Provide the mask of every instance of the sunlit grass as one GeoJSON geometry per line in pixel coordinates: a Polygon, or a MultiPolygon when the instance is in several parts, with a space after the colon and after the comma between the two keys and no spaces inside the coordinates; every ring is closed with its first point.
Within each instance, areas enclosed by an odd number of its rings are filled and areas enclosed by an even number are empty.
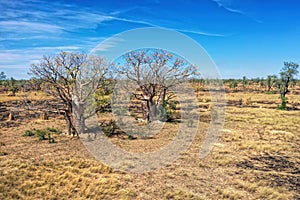
{"type": "MultiPolygon", "coordinates": [[[[23,137],[24,130],[35,129],[43,129],[49,127],[64,131],[65,127],[63,119],[35,120],[28,121],[20,126],[0,128],[0,199],[158,199],[295,199],[299,198],[299,192],[292,188],[297,174],[293,174],[299,163],[300,123],[300,110],[281,111],[276,109],[277,105],[280,101],[277,94],[253,94],[241,92],[227,94],[227,100],[238,103],[240,99],[252,98],[250,105],[228,105],[226,112],[226,122],[219,139],[212,151],[205,159],[199,159],[198,153],[210,121],[210,98],[208,92],[201,91],[198,95],[201,115],[198,132],[191,147],[176,160],[165,168],[144,174],[129,174],[117,172],[101,163],[84,154],[85,148],[79,142],[66,135],[54,134],[56,143],[52,145],[32,137],[23,137]],[[265,156],[278,156],[278,161],[261,159],[265,156]],[[288,177],[282,185],[273,184],[277,180],[281,180],[281,177],[288,177]],[[285,163],[291,162],[290,166],[285,163]]],[[[177,133],[179,122],[177,123],[168,123],[154,138],[130,140],[126,137],[118,135],[108,139],[126,151],[143,153],[154,151],[168,144],[177,133]]],[[[1,101],[13,101],[20,100],[22,96],[11,97],[0,94],[1,101]]],[[[111,113],[99,113],[99,121],[109,121],[112,117],[111,113]]],[[[289,100],[300,103],[300,95],[288,95],[289,100]]],[[[49,98],[41,94],[30,93],[30,98],[49,98]]]]}

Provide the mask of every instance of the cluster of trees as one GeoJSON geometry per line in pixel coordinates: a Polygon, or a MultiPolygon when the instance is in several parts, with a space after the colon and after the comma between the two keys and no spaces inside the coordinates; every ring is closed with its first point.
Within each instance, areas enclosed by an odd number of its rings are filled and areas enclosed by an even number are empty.
{"type": "MultiPolygon", "coordinates": [[[[234,90],[238,90],[238,88],[244,91],[253,91],[251,90],[261,91],[269,93],[275,93],[280,90],[279,89],[281,84],[281,76],[279,73],[279,76],[275,75],[269,75],[265,78],[253,78],[249,79],[245,76],[241,79],[224,79],[223,81],[229,88],[234,90]]],[[[293,87],[300,83],[300,81],[293,78],[290,82],[290,87],[293,87]]]]}
{"type": "Polygon", "coordinates": [[[298,70],[299,65],[297,63],[291,62],[284,62],[284,65],[279,74],[279,76],[273,75],[268,75],[266,79],[262,78],[259,78],[247,79],[245,75],[241,80],[232,79],[224,80],[224,82],[228,84],[230,88],[231,88],[235,89],[240,84],[242,84],[244,91],[249,86],[258,85],[263,88],[266,88],[267,93],[273,93],[277,91],[280,95],[281,103],[278,108],[284,110],[288,109],[287,108],[287,98],[286,96],[289,92],[289,88],[294,87],[298,82],[300,86],[300,81],[295,78],[299,71],[298,70]]]}
{"type": "MultiPolygon", "coordinates": [[[[44,56],[39,63],[31,65],[31,73],[34,77],[26,82],[19,82],[19,85],[12,77],[9,81],[4,73],[0,73],[0,85],[5,87],[8,86],[13,94],[21,87],[28,83],[35,86],[31,89],[39,90],[42,89],[62,102],[63,107],[60,109],[63,111],[67,124],[69,134],[74,134],[78,135],[84,131],[85,127],[85,120],[88,116],[86,113],[90,104],[94,103],[95,98],[100,99],[104,96],[112,93],[112,85],[116,82],[113,80],[127,80],[134,84],[137,89],[131,95],[142,103],[143,116],[146,121],[150,122],[159,118],[161,113],[161,109],[166,109],[171,96],[169,92],[171,88],[182,82],[187,80],[195,82],[204,86],[206,82],[202,79],[197,79],[197,73],[196,66],[190,64],[183,59],[168,52],[163,50],[138,50],[127,53],[123,56],[120,63],[115,65],[106,62],[105,59],[99,56],[93,56],[82,53],[72,53],[62,52],[55,56],[44,56]],[[112,74],[117,74],[120,76],[112,76],[112,74]]],[[[245,89],[252,84],[264,86],[269,93],[274,87],[278,89],[282,103],[279,107],[281,109],[286,109],[287,100],[286,95],[289,91],[290,86],[295,84],[295,76],[298,72],[298,64],[291,62],[284,62],[284,66],[281,71],[278,78],[276,75],[271,75],[264,79],[248,79],[244,76],[241,80],[224,80],[225,84],[228,83],[230,88],[235,88],[240,84],[245,89]]]]}
{"type": "Polygon", "coordinates": [[[137,86],[137,90],[131,94],[133,97],[142,102],[143,106],[143,116],[146,121],[150,122],[157,119],[161,108],[165,106],[169,96],[167,94],[170,88],[196,74],[196,70],[195,66],[191,65],[184,60],[168,52],[161,50],[140,50],[127,53],[123,57],[122,64],[113,66],[109,63],[106,63],[104,58],[97,56],[89,56],[85,54],[71,53],[62,52],[56,56],[44,56],[39,63],[31,65],[31,73],[37,80],[41,80],[46,87],[44,87],[49,94],[61,100],[64,106],[63,110],[68,127],[68,133],[72,133],[78,135],[84,131],[85,127],[86,111],[91,103],[93,103],[94,93],[106,91],[109,85],[107,83],[115,72],[121,76],[114,76],[115,79],[132,81],[137,86]]]}
{"type": "Polygon", "coordinates": [[[4,91],[8,91],[12,92],[10,94],[11,96],[15,96],[16,92],[20,89],[19,88],[23,86],[26,81],[22,80],[17,80],[12,77],[9,80],[3,71],[2,73],[1,71],[0,76],[0,89],[4,91]]]}
{"type": "Polygon", "coordinates": [[[23,92],[30,91],[36,91],[41,90],[42,84],[43,86],[43,81],[33,77],[28,80],[23,79],[21,80],[17,80],[14,78],[13,77],[9,78],[7,76],[4,72],[0,72],[0,92],[3,93],[9,93],[9,96],[15,96],[18,91],[25,91],[23,92]]]}

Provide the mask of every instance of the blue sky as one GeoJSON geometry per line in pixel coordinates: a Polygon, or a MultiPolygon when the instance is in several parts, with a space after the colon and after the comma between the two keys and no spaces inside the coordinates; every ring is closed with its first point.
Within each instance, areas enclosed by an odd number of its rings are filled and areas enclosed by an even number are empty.
{"type": "Polygon", "coordinates": [[[4,71],[9,77],[22,78],[29,78],[27,74],[31,63],[36,62],[44,55],[51,55],[63,51],[83,51],[88,52],[98,45],[103,40],[113,35],[130,29],[155,26],[176,30],[192,38],[205,48],[208,53],[217,65],[223,78],[264,77],[270,74],[278,74],[285,60],[300,63],[300,1],[294,0],[183,0],[172,1],[164,0],[89,1],[77,0],[69,1],[17,0],[0,0],[0,71],[4,71]]]}

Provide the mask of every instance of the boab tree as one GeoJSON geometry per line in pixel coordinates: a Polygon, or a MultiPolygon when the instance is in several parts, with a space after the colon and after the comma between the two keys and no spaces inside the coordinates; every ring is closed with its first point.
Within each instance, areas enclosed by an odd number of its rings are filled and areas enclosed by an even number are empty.
{"type": "Polygon", "coordinates": [[[298,74],[298,69],[299,65],[297,63],[291,62],[284,62],[284,66],[281,71],[280,73],[281,79],[279,91],[280,92],[281,104],[279,107],[279,109],[285,110],[288,108],[286,107],[287,101],[286,95],[289,91],[289,87],[292,80],[293,82],[294,76],[298,74]]]}
{"type": "Polygon", "coordinates": [[[171,53],[164,50],[152,49],[137,50],[124,54],[122,63],[116,67],[116,71],[120,74],[122,78],[133,82],[139,89],[133,94],[135,98],[143,102],[143,109],[144,119],[150,122],[158,118],[160,113],[159,106],[163,106],[166,102],[167,98],[167,92],[174,86],[186,80],[196,74],[196,67],[183,59],[171,53]]]}
{"type": "Polygon", "coordinates": [[[47,93],[60,100],[63,106],[62,110],[64,113],[67,124],[67,129],[69,134],[76,134],[77,136],[84,131],[84,122],[85,118],[84,115],[86,107],[92,96],[92,95],[104,79],[107,69],[107,65],[104,60],[104,59],[98,56],[92,56],[82,53],[72,53],[62,52],[55,56],[45,56],[36,64],[32,64],[31,69],[31,73],[37,78],[42,80],[47,86],[45,90],[47,93]]]}

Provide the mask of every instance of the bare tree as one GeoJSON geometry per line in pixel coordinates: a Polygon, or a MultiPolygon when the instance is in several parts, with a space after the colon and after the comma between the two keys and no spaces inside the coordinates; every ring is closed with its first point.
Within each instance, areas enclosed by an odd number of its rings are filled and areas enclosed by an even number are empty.
{"type": "Polygon", "coordinates": [[[32,64],[31,69],[31,73],[37,78],[42,80],[47,87],[46,92],[60,100],[63,106],[62,110],[64,114],[67,124],[68,133],[76,134],[77,136],[84,131],[84,114],[88,104],[87,102],[91,100],[91,96],[95,91],[105,77],[107,66],[103,58],[96,56],[89,56],[83,53],[72,53],[62,52],[55,56],[45,56],[36,64],[32,64]]]}
{"type": "Polygon", "coordinates": [[[193,75],[196,74],[196,67],[190,64],[183,59],[171,53],[164,50],[138,50],[130,52],[124,55],[122,63],[115,70],[124,78],[135,83],[138,87],[138,91],[133,94],[137,100],[144,101],[143,105],[144,117],[148,122],[157,119],[159,112],[159,106],[162,106],[168,97],[167,93],[171,88],[180,83],[185,81],[193,75]]]}

